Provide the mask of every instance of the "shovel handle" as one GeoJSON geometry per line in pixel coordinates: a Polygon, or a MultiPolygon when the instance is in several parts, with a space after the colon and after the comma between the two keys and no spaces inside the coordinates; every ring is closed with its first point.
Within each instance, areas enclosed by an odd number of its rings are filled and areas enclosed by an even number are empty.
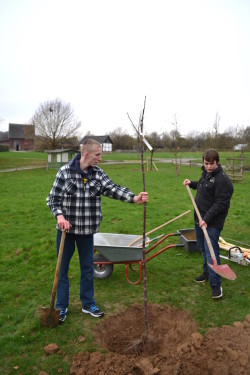
{"type": "MultiPolygon", "coordinates": [[[[180,218],[184,216],[185,215],[189,214],[192,211],[190,210],[189,210],[185,212],[172,219],[157,227],[153,229],[145,234],[147,236],[160,229],[171,223],[180,218]]],[[[131,246],[135,244],[137,242],[142,239],[143,236],[140,236],[137,238],[127,245],[127,246],[131,246]]]]}
{"type": "MultiPolygon", "coordinates": [[[[212,260],[214,264],[217,264],[217,261],[215,255],[214,250],[211,243],[208,233],[204,225],[201,227],[204,233],[205,238],[209,249],[212,260]]],[[[185,185],[189,194],[190,197],[195,210],[198,218],[200,223],[201,220],[202,222],[202,218],[191,191],[189,185],[185,185]]]]}
{"type": "Polygon", "coordinates": [[[62,233],[59,250],[57,259],[57,263],[56,268],[54,280],[52,290],[51,300],[50,305],[50,310],[54,308],[54,305],[57,288],[59,275],[61,264],[63,252],[66,235],[66,231],[64,230],[63,229],[62,233]]]}

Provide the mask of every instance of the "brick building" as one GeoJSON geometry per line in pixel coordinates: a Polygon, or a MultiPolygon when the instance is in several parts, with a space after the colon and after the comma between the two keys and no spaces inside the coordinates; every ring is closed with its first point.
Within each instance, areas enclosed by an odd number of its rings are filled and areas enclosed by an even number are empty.
{"type": "Polygon", "coordinates": [[[0,138],[0,144],[8,144],[9,146],[9,150],[12,151],[34,151],[35,147],[35,125],[10,124],[9,125],[9,130],[8,132],[4,132],[4,134],[2,138],[0,138]]]}

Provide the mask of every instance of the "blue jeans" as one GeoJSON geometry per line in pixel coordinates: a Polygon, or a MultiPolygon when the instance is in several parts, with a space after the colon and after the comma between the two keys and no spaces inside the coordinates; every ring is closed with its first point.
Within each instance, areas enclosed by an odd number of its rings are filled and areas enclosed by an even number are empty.
{"type": "MultiPolygon", "coordinates": [[[[75,242],[77,246],[79,258],[81,275],[80,278],[80,298],[83,307],[90,307],[95,305],[94,294],[94,280],[93,276],[94,268],[94,244],[93,235],[78,235],[67,233],[66,235],[65,242],[58,281],[56,309],[67,308],[69,304],[69,284],[68,273],[70,261],[75,251],[75,242]]],[[[62,232],[58,230],[57,233],[57,254],[58,256],[62,232]]]]}
{"type": "MultiPolygon", "coordinates": [[[[211,269],[208,265],[208,263],[212,264],[212,261],[210,253],[204,234],[203,230],[200,228],[198,224],[195,224],[195,229],[196,233],[197,243],[203,257],[204,262],[203,265],[203,269],[205,273],[209,274],[209,280],[211,287],[220,286],[221,284],[221,276],[219,275],[211,269]]],[[[209,236],[215,255],[218,264],[220,264],[219,250],[219,246],[218,244],[220,233],[221,231],[216,228],[208,227],[207,228],[207,232],[209,236]]]]}

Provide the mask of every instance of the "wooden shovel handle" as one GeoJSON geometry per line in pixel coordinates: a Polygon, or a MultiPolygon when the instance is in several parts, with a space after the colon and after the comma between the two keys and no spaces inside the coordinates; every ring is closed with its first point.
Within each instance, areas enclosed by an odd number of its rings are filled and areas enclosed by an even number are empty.
{"type": "MultiPolygon", "coordinates": [[[[146,237],[147,236],[160,229],[176,220],[187,214],[191,212],[191,210],[189,210],[172,219],[157,227],[146,233],[146,237]]],[[[128,246],[132,246],[133,245],[137,242],[142,239],[143,236],[139,236],[139,237],[132,241],[128,246]]]]}
{"type": "MultiPolygon", "coordinates": [[[[214,250],[211,243],[208,233],[204,225],[200,228],[203,230],[206,241],[210,252],[211,257],[213,261],[213,263],[216,263],[217,265],[217,261],[215,255],[214,250]]],[[[187,190],[191,199],[193,205],[195,209],[197,216],[199,220],[199,222],[202,221],[202,218],[191,191],[189,185],[186,185],[187,190]]]]}
{"type": "Polygon", "coordinates": [[[55,298],[57,289],[59,275],[61,264],[62,257],[63,253],[64,246],[66,235],[66,231],[64,230],[63,229],[62,233],[59,250],[57,259],[57,263],[56,268],[54,280],[52,290],[51,300],[50,305],[50,309],[53,309],[54,307],[55,298]]]}

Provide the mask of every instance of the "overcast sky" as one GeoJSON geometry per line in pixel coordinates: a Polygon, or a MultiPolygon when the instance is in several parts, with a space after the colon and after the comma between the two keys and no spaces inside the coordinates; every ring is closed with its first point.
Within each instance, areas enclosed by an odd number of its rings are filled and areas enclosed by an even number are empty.
{"type": "Polygon", "coordinates": [[[41,103],[58,98],[71,105],[77,118],[83,123],[80,132],[83,136],[89,131],[95,135],[105,135],[118,128],[133,134],[134,130],[126,114],[137,124],[146,97],[144,128],[146,133],[172,131],[176,117],[179,131],[184,135],[192,131],[212,131],[217,112],[220,116],[219,131],[223,132],[230,127],[250,126],[250,0],[61,0],[0,0],[0,119],[0,130],[7,131],[9,123],[27,123],[41,103]]]}

